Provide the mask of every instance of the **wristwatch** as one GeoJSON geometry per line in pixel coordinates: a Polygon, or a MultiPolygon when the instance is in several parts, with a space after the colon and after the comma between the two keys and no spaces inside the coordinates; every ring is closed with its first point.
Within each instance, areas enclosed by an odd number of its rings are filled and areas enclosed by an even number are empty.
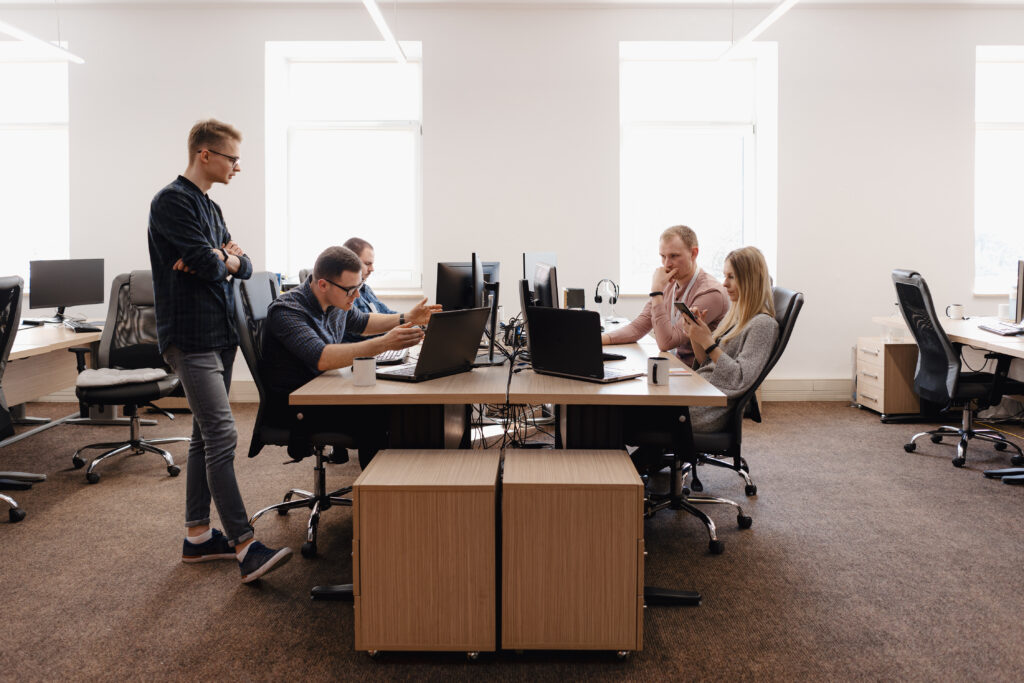
{"type": "Polygon", "coordinates": [[[716,341],[714,343],[705,349],[705,353],[709,358],[712,351],[719,347],[719,343],[720,342],[716,341]]]}
{"type": "Polygon", "coordinates": [[[664,292],[660,291],[653,291],[649,293],[649,297],[659,296],[664,294],[664,292]]]}
{"type": "Polygon", "coordinates": [[[225,248],[220,248],[220,250],[224,258],[224,259],[225,264],[228,259],[228,253],[225,248]]]}
{"type": "Polygon", "coordinates": [[[400,313],[399,325],[403,325],[406,322],[404,313],[400,313]]]}

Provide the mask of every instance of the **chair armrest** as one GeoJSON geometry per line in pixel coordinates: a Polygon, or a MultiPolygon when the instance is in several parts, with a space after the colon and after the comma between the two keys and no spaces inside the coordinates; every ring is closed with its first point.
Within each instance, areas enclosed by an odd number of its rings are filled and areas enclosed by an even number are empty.
{"type": "Polygon", "coordinates": [[[73,353],[77,356],[77,372],[81,373],[86,369],[85,360],[85,354],[89,353],[91,349],[87,347],[72,347],[67,350],[73,353]]]}

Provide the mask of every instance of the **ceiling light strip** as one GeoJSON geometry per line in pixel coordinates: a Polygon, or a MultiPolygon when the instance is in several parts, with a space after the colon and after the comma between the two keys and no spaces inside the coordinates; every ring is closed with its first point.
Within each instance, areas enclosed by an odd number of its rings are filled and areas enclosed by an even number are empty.
{"type": "Polygon", "coordinates": [[[0,32],[13,38],[26,42],[37,44],[46,48],[62,59],[73,62],[77,64],[84,64],[84,60],[70,52],[53,43],[48,42],[24,31],[6,22],[0,21],[0,32]]]}
{"type": "Polygon", "coordinates": [[[728,59],[733,56],[744,46],[757,38],[792,8],[800,0],[782,0],[766,17],[749,32],[739,40],[735,42],[722,54],[721,59],[728,59]]]}
{"type": "Polygon", "coordinates": [[[377,4],[376,0],[362,0],[363,3],[384,40],[385,40],[394,52],[397,61],[404,64],[408,61],[404,52],[388,26],[377,4]]]}

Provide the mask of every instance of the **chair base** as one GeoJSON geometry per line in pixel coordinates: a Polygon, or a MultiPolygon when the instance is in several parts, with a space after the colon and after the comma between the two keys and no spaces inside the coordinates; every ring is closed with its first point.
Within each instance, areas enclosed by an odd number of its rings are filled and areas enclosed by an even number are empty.
{"type": "Polygon", "coordinates": [[[179,442],[191,442],[189,437],[176,437],[153,439],[143,439],[140,435],[140,421],[136,407],[132,406],[129,412],[130,438],[124,441],[116,442],[104,442],[87,445],[77,450],[72,457],[72,464],[77,470],[85,465],[85,460],[80,456],[83,451],[93,449],[108,449],[89,463],[86,473],[86,481],[91,484],[97,483],[100,479],[100,474],[94,470],[103,461],[120,454],[125,453],[136,455],[148,452],[161,456],[165,462],[168,474],[173,478],[181,472],[180,467],[176,465],[170,452],[157,446],[163,444],[179,442]]]}
{"type": "Polygon", "coordinates": [[[916,441],[920,438],[929,436],[932,442],[938,444],[945,438],[957,438],[956,456],[952,459],[952,464],[957,467],[963,467],[966,463],[966,454],[969,441],[973,439],[977,439],[993,443],[996,450],[1002,451],[1012,448],[1017,452],[1011,458],[1011,463],[1016,466],[1024,466],[1024,453],[1019,446],[1008,440],[999,432],[989,429],[973,429],[973,413],[966,409],[963,413],[963,423],[961,427],[943,426],[936,429],[918,433],[904,446],[905,452],[914,452],[917,446],[916,441]]]}
{"type": "Polygon", "coordinates": [[[352,500],[343,496],[351,492],[352,487],[345,487],[329,493],[326,490],[326,476],[324,464],[330,459],[322,445],[313,449],[316,462],[314,469],[314,492],[297,489],[291,489],[286,493],[282,502],[265,507],[252,515],[249,521],[251,527],[259,518],[268,512],[275,510],[281,515],[286,515],[289,510],[300,508],[310,508],[310,514],[307,526],[307,538],[301,549],[302,556],[309,558],[314,557],[317,551],[317,538],[320,514],[333,506],[352,506],[352,500]]]}
{"type": "Polygon", "coordinates": [[[15,523],[24,519],[26,515],[25,511],[19,507],[16,501],[11,497],[4,494],[0,494],[0,500],[6,503],[10,506],[9,513],[9,519],[11,523],[15,523]]]}

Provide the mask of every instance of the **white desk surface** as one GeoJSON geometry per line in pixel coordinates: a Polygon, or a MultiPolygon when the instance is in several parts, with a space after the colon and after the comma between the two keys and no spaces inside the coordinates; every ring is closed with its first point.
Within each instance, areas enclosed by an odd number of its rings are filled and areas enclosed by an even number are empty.
{"type": "MultiPolygon", "coordinates": [[[[951,341],[1005,354],[1018,358],[1024,358],[1024,336],[1004,336],[979,329],[978,324],[985,322],[998,322],[995,317],[971,317],[965,320],[952,320],[940,316],[943,328],[951,341]]],[[[892,327],[907,330],[905,322],[901,316],[879,316],[871,318],[873,322],[887,327],[892,327]]],[[[904,339],[907,343],[913,343],[913,337],[906,331],[904,339]]]]}

